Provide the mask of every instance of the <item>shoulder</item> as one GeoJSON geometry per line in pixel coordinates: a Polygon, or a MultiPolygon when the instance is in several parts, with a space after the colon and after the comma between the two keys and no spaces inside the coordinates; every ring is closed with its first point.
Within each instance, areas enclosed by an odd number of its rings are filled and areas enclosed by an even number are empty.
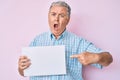
{"type": "Polygon", "coordinates": [[[45,32],[41,33],[37,35],[36,36],[34,39],[44,39],[49,36],[49,32],[45,32]]]}
{"type": "Polygon", "coordinates": [[[78,35],[77,35],[74,33],[67,31],[66,34],[67,34],[67,38],[71,39],[80,40],[85,40],[85,39],[78,35]]]}
{"type": "Polygon", "coordinates": [[[43,32],[43,33],[36,35],[36,36],[31,42],[29,46],[35,46],[39,44],[41,44],[39,43],[45,41],[45,39],[47,39],[49,35],[49,32],[43,32]]]}
{"type": "Polygon", "coordinates": [[[44,37],[49,35],[49,32],[44,32],[39,34],[35,37],[44,37]]]}
{"type": "Polygon", "coordinates": [[[71,40],[75,42],[79,42],[77,43],[85,45],[87,44],[87,45],[91,44],[91,42],[84,38],[79,35],[77,35],[74,33],[67,31],[67,37],[70,41],[71,40]]]}

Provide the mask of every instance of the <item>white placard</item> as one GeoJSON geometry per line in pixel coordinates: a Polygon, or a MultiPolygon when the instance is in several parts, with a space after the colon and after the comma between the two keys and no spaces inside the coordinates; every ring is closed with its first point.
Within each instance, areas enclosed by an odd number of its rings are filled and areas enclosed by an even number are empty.
{"type": "Polygon", "coordinates": [[[26,47],[22,48],[22,54],[26,56],[31,60],[31,64],[30,67],[24,70],[24,76],[36,76],[51,75],[61,75],[66,74],[66,69],[65,54],[65,47],[64,45],[61,45],[57,46],[49,46],[33,47],[26,47]]]}

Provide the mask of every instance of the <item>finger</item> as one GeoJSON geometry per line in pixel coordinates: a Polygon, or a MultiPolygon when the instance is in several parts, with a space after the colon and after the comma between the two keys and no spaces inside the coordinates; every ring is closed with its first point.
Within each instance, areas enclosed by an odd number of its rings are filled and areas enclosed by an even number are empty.
{"type": "Polygon", "coordinates": [[[28,65],[32,62],[29,61],[23,60],[19,62],[19,66],[23,66],[28,65]]]}
{"type": "Polygon", "coordinates": [[[27,56],[22,56],[19,58],[19,62],[26,62],[31,60],[26,57],[27,56]]]}
{"type": "Polygon", "coordinates": [[[23,70],[27,68],[27,66],[20,66],[20,69],[23,70]]]}
{"type": "Polygon", "coordinates": [[[71,55],[70,58],[79,58],[79,55],[77,54],[73,54],[75,55],[71,55]]]}
{"type": "Polygon", "coordinates": [[[23,66],[18,67],[23,70],[28,68],[28,66],[25,65],[23,66]]]}
{"type": "Polygon", "coordinates": [[[27,56],[20,56],[19,61],[23,59],[27,59],[27,56]]]}
{"type": "Polygon", "coordinates": [[[23,63],[31,62],[30,61],[30,59],[22,59],[18,62],[23,63]]]}
{"type": "Polygon", "coordinates": [[[21,63],[19,64],[19,68],[23,70],[29,67],[31,64],[32,63],[29,62],[25,63],[21,63]]]}

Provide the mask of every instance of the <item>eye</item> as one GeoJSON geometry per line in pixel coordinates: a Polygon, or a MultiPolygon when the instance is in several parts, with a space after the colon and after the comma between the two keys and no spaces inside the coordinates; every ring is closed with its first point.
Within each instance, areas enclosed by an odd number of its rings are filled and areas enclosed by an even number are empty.
{"type": "Polygon", "coordinates": [[[51,16],[55,16],[57,14],[55,13],[51,13],[51,16]]]}
{"type": "Polygon", "coordinates": [[[65,14],[60,14],[60,17],[64,18],[65,16],[65,14]]]}

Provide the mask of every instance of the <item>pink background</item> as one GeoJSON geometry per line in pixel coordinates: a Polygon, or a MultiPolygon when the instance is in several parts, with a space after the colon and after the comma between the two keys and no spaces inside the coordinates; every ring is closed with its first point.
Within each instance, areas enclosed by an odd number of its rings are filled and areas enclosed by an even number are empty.
{"type": "MultiPolygon", "coordinates": [[[[85,68],[84,69],[84,74],[85,80],[119,80],[120,78],[120,46],[120,0],[68,0],[70,1],[65,0],[71,5],[72,11],[71,18],[70,22],[68,26],[68,30],[72,31],[78,35],[83,37],[92,42],[97,46],[103,49],[104,50],[108,51],[112,54],[114,59],[113,63],[109,66],[102,69],[102,70],[94,68],[89,66],[85,68]]],[[[36,35],[45,31],[49,30],[48,26],[47,17],[48,9],[50,5],[53,0],[0,0],[0,80],[27,80],[30,78],[26,77],[27,78],[21,77],[18,73],[17,68],[18,64],[17,64],[19,56],[21,55],[21,48],[25,46],[28,46],[29,44],[36,35]]]]}

